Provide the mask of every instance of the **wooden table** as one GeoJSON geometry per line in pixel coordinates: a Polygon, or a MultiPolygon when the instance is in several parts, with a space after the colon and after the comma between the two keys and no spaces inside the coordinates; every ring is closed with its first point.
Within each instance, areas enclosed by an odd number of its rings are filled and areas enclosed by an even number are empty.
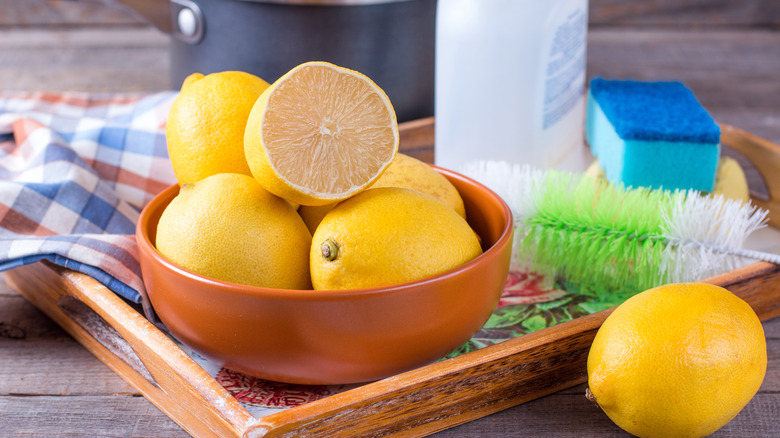
{"type": "MultiPolygon", "coordinates": [[[[701,7],[705,2],[635,2],[635,11],[616,1],[592,2],[588,54],[588,76],[647,79],[678,79],[684,81],[719,122],[728,123],[780,145],[780,10],[769,1],[734,2],[727,6],[701,7]],[[673,9],[678,3],[698,3],[701,8],[673,9]]],[[[0,281],[0,436],[188,436],[183,430],[6,285],[0,281]]],[[[114,26],[49,26],[60,17],[33,20],[31,12],[21,13],[10,0],[0,0],[0,7],[12,14],[0,18],[0,88],[10,90],[158,91],[168,88],[167,37],[129,17],[94,12],[114,26]],[[10,26],[16,20],[28,26],[10,26]]],[[[442,437],[491,436],[625,436],[610,420],[584,397],[585,385],[581,385],[437,434],[442,437]]],[[[780,317],[765,323],[769,357],[768,371],[761,389],[745,409],[715,436],[780,436],[780,317]]],[[[42,8],[47,2],[30,1],[42,8]]]]}

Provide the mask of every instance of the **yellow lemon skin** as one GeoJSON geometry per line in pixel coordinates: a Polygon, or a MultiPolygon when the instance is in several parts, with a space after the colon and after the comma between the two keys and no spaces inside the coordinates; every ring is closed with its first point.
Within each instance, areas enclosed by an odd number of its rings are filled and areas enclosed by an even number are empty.
{"type": "MultiPolygon", "coordinates": [[[[449,180],[430,166],[415,158],[402,153],[398,153],[385,171],[370,188],[391,187],[405,188],[418,191],[432,196],[454,209],[462,217],[466,218],[465,206],[459,192],[449,180]]],[[[322,219],[337,203],[333,203],[322,206],[301,206],[298,211],[309,229],[313,234],[322,219]]]]}
{"type": "Polygon", "coordinates": [[[596,401],[606,414],[620,427],[631,434],[642,437],[702,437],[717,431],[735,417],[757,392],[765,375],[767,363],[766,341],[761,323],[748,304],[724,288],[704,283],[682,283],[662,286],[642,292],[624,302],[607,318],[595,337],[587,361],[588,385],[596,401]]]}
{"type": "Polygon", "coordinates": [[[335,203],[364,190],[386,170],[397,152],[399,140],[397,121],[394,110],[387,95],[367,77],[358,72],[324,62],[307,62],[292,69],[276,81],[260,96],[252,109],[247,122],[244,137],[244,151],[251,173],[267,190],[295,204],[317,206],[335,203]]]}
{"type": "Polygon", "coordinates": [[[166,126],[166,134],[168,150],[175,176],[180,185],[198,181],[208,176],[220,173],[234,173],[251,174],[244,155],[243,139],[246,122],[253,105],[269,84],[259,77],[244,72],[229,71],[205,75],[194,73],[186,78],[179,94],[171,106],[166,126]]]}
{"type": "Polygon", "coordinates": [[[261,287],[288,289],[311,289],[308,259],[311,237],[305,225],[289,203],[263,189],[252,177],[241,174],[216,174],[197,182],[184,185],[179,194],[165,209],[159,221],[156,237],[156,246],[160,253],[174,263],[199,274],[228,282],[261,287]]]}
{"type": "Polygon", "coordinates": [[[712,195],[721,195],[728,199],[740,200],[747,203],[750,199],[749,190],[745,174],[743,169],[735,159],[728,157],[721,157],[717,169],[715,182],[712,195]]]}
{"type": "Polygon", "coordinates": [[[398,152],[395,158],[387,169],[370,188],[391,187],[406,188],[428,194],[454,209],[462,217],[466,218],[466,213],[463,201],[455,186],[441,174],[425,163],[415,158],[398,152]]]}
{"type": "MultiPolygon", "coordinates": [[[[724,156],[720,158],[716,172],[715,183],[711,195],[721,195],[726,198],[746,202],[750,201],[749,189],[744,171],[737,161],[732,158],[724,156]]],[[[604,170],[600,166],[598,160],[595,160],[584,173],[585,176],[600,181],[607,182],[604,170]]]]}
{"type": "Polygon", "coordinates": [[[335,207],[338,203],[329,204],[318,206],[312,206],[300,205],[297,211],[311,233],[314,234],[318,226],[327,213],[335,207]]]}
{"type": "Polygon", "coordinates": [[[390,285],[420,279],[444,272],[466,263],[482,253],[478,237],[465,220],[452,209],[429,195],[403,188],[370,188],[340,203],[325,216],[313,236],[310,257],[313,288],[322,290],[364,288],[390,285]]]}

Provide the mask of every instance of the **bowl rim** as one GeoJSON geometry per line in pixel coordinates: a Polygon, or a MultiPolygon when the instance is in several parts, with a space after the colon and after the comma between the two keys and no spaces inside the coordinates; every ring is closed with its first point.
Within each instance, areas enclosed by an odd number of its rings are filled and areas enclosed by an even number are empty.
{"type": "Polygon", "coordinates": [[[474,186],[485,196],[490,197],[501,210],[505,224],[496,242],[478,256],[462,265],[441,273],[421,279],[384,286],[378,286],[367,288],[335,290],[293,289],[270,288],[240,284],[221,280],[202,275],[173,263],[163,256],[152,243],[148,231],[153,213],[169,197],[168,193],[178,187],[178,184],[173,184],[160,192],[144,206],[139,216],[136,227],[136,240],[139,246],[139,258],[144,259],[143,253],[150,254],[154,260],[168,270],[193,280],[218,287],[221,293],[230,293],[238,295],[280,299],[326,301],[356,296],[367,297],[379,295],[397,293],[459,275],[463,271],[470,270],[473,265],[480,264],[487,254],[499,251],[513,238],[514,222],[511,210],[503,199],[492,190],[474,179],[450,170],[430,164],[429,165],[449,179],[453,178],[474,186]]]}

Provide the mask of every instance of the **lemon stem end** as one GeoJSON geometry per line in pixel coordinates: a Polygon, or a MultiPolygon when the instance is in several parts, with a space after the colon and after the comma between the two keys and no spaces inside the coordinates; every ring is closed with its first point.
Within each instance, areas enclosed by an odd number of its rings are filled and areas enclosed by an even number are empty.
{"type": "Polygon", "coordinates": [[[337,243],[331,239],[327,239],[322,243],[321,248],[321,253],[324,259],[331,261],[335,260],[338,257],[339,247],[337,243]]]}

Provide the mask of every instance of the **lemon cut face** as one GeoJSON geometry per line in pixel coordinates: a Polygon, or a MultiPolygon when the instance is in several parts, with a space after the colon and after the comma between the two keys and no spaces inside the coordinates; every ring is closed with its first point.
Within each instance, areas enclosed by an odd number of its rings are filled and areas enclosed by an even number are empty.
{"type": "Polygon", "coordinates": [[[322,205],[345,199],[365,189],[380,176],[392,161],[397,151],[399,138],[395,112],[386,94],[369,78],[357,72],[325,62],[309,62],[294,68],[274,83],[259,97],[250,114],[245,133],[244,143],[246,158],[253,176],[269,191],[292,202],[304,205],[322,205]]]}

